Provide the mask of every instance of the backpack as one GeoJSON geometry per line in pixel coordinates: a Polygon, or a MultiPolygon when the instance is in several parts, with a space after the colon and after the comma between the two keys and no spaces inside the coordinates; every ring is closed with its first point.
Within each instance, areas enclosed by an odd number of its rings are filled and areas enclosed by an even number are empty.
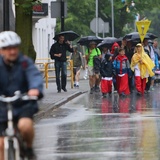
{"type": "Polygon", "coordinates": [[[97,55],[93,57],[93,64],[94,64],[93,68],[95,73],[98,74],[100,71],[101,65],[101,61],[98,54],[98,50],[99,49],[95,48],[97,53],[97,55]]]}

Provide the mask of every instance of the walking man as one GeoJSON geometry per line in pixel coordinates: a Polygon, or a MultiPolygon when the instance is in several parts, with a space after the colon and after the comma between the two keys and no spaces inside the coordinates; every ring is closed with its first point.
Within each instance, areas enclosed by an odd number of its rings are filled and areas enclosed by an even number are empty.
{"type": "Polygon", "coordinates": [[[72,54],[71,52],[70,59],[73,60],[73,66],[74,80],[74,86],[75,88],[79,88],[79,84],[80,76],[81,67],[82,65],[84,69],[84,63],[82,53],[78,51],[78,47],[77,46],[73,46],[73,48],[74,52],[72,54]]]}
{"type": "MultiPolygon", "coordinates": [[[[100,59],[101,57],[101,51],[95,46],[97,45],[96,42],[92,41],[91,43],[90,41],[89,47],[86,51],[86,59],[88,66],[89,81],[90,87],[90,94],[93,94],[94,91],[98,92],[100,91],[99,87],[100,81],[100,76],[99,78],[100,73],[100,69],[95,63],[94,65],[94,60],[95,56],[100,59]]],[[[98,62],[98,59],[97,60],[98,62]]]]}
{"type": "MultiPolygon", "coordinates": [[[[155,64],[155,54],[152,46],[150,46],[147,39],[144,39],[143,46],[144,44],[144,50],[148,55],[154,64],[155,64]]],[[[146,85],[145,93],[151,92],[150,91],[151,83],[152,79],[154,79],[154,76],[153,78],[151,77],[149,75],[148,80],[148,81],[146,85]]]]}
{"type": "Polygon", "coordinates": [[[52,45],[51,49],[50,50],[51,59],[54,59],[55,61],[55,67],[56,81],[58,93],[62,92],[61,91],[61,89],[65,92],[67,92],[66,86],[67,82],[67,57],[66,53],[67,51],[72,52],[73,52],[73,49],[71,45],[67,40],[65,43],[65,39],[64,35],[60,35],[58,41],[52,45]],[[61,81],[60,78],[60,72],[61,74],[61,81]]]}

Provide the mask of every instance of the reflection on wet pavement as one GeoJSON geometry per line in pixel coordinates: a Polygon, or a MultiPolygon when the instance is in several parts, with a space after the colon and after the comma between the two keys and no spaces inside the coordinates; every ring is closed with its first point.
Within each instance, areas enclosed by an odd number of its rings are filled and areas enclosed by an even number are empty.
{"type": "Polygon", "coordinates": [[[137,97],[134,93],[131,97],[121,98],[117,95],[103,99],[100,94],[92,95],[88,95],[86,94],[68,103],[64,106],[52,112],[48,118],[40,121],[36,126],[36,133],[35,148],[38,155],[38,160],[109,160],[159,160],[160,154],[159,150],[160,142],[159,136],[160,128],[160,94],[158,87],[156,91],[142,97],[137,97]]]}

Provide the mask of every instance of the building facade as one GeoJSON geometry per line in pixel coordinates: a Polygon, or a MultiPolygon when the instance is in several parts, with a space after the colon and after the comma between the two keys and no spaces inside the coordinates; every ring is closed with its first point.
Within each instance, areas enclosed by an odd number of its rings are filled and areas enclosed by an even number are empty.
{"type": "MultiPolygon", "coordinates": [[[[32,28],[33,34],[33,41],[34,47],[36,51],[37,55],[37,59],[40,59],[49,58],[49,50],[53,42],[53,38],[55,35],[56,20],[55,18],[51,18],[51,2],[55,1],[57,0],[42,0],[42,6],[35,6],[33,9],[33,24],[32,28]]],[[[13,30],[15,29],[15,9],[14,0],[11,0],[10,3],[10,29],[13,30]]],[[[0,17],[1,21],[0,26],[0,31],[3,31],[3,0],[0,0],[0,17]]]]}
{"type": "MultiPolygon", "coordinates": [[[[37,59],[49,58],[49,51],[51,46],[54,41],[53,42],[53,38],[55,35],[56,20],[55,18],[51,18],[51,2],[55,0],[42,0],[42,6],[45,5],[48,7],[48,14],[46,13],[48,15],[42,16],[34,15],[33,18],[33,28],[32,26],[33,34],[33,42],[35,49],[37,53],[37,59]]],[[[42,9],[42,13],[43,11],[44,15],[46,11],[42,9]]],[[[44,8],[46,8],[45,6],[44,8]]]]}

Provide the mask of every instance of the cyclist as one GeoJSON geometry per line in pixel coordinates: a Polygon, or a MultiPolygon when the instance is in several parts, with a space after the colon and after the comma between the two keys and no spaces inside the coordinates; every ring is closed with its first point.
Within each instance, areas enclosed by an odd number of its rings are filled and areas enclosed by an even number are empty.
{"type": "MultiPolygon", "coordinates": [[[[43,80],[41,74],[37,69],[31,59],[21,54],[20,53],[19,49],[21,42],[20,37],[14,32],[10,31],[0,32],[0,89],[0,95],[3,95],[7,97],[14,96],[14,92],[18,90],[22,93],[26,93],[30,96],[37,96],[42,97],[43,87],[43,80]]],[[[13,103],[14,122],[27,145],[27,155],[29,160],[35,160],[36,158],[32,148],[32,145],[34,137],[33,115],[38,111],[38,107],[37,102],[33,101],[27,102],[17,101],[13,103]]],[[[0,105],[0,160],[4,160],[4,139],[3,141],[4,132],[7,127],[7,109],[2,102],[0,105]]]]}

